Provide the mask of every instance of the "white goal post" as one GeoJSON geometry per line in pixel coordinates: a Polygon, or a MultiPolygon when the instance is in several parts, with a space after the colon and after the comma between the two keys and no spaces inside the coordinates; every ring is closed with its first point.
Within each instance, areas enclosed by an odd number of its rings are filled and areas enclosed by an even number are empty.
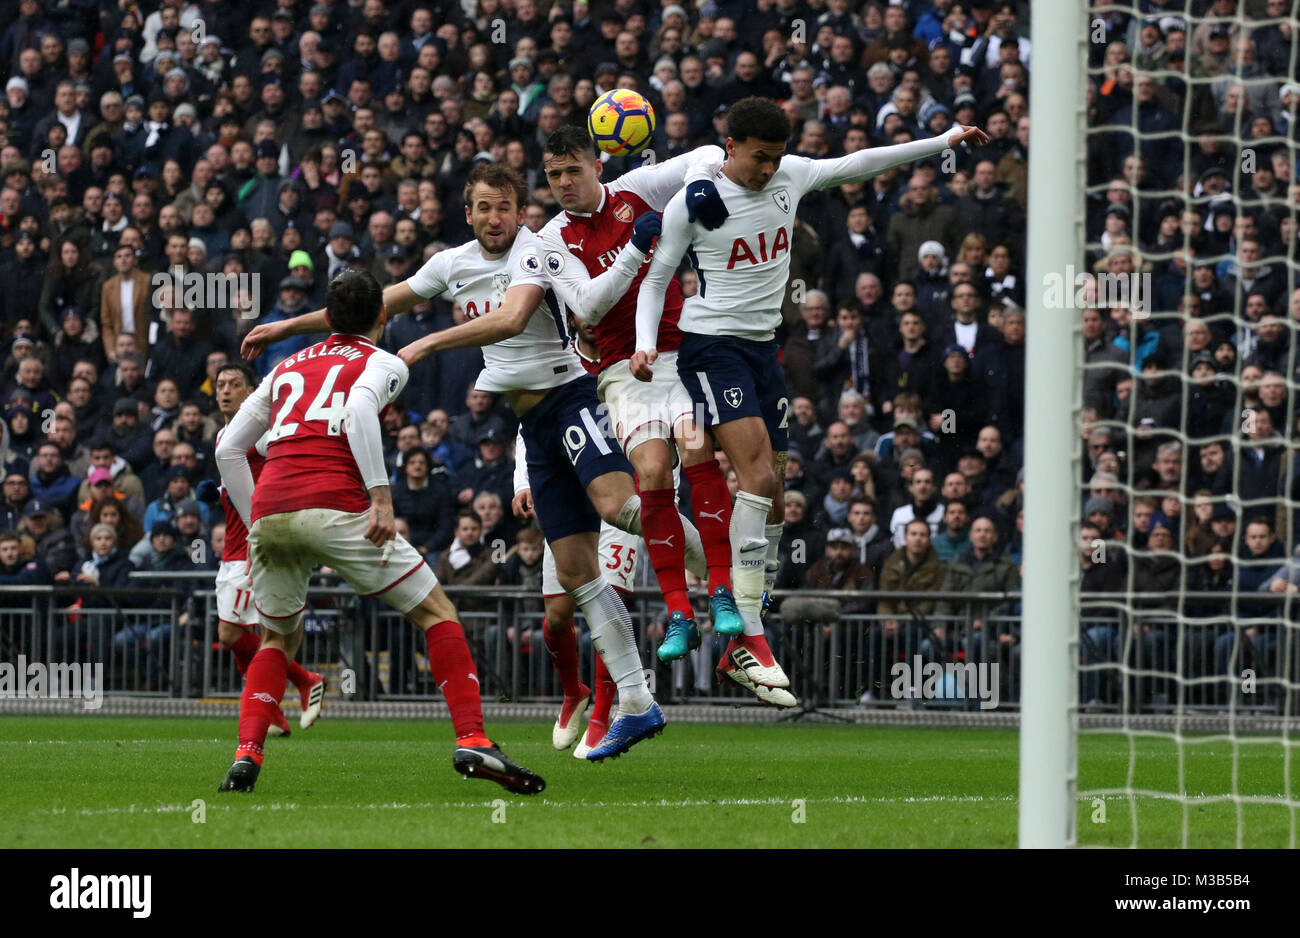
{"type": "Polygon", "coordinates": [[[1042,285],[1079,261],[1084,243],[1085,152],[1083,146],[1085,115],[1084,65],[1088,35],[1084,0],[1054,0],[1034,5],[1031,28],[1034,68],[1030,107],[1031,145],[1028,171],[1024,565],[1018,843],[1021,848],[1059,848],[1075,844],[1075,792],[1077,776],[1077,597],[1079,566],[1072,535],[1077,515],[1076,452],[1079,444],[1075,418],[1077,393],[1077,315],[1046,307],[1042,285]]]}

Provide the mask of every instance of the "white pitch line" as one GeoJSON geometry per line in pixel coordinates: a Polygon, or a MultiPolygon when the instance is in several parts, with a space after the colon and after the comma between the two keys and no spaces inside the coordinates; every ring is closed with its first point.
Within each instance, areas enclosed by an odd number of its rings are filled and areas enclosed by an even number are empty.
{"type": "MultiPolygon", "coordinates": [[[[595,808],[628,808],[632,809],[731,806],[787,806],[797,799],[809,804],[877,804],[944,802],[1014,801],[1013,795],[996,798],[979,796],[921,796],[897,798],[853,796],[837,796],[828,798],[738,798],[724,799],[619,801],[555,801],[548,799],[530,799],[518,802],[518,806],[530,805],[552,808],[590,809],[595,808]]],[[[438,809],[491,809],[499,806],[496,801],[461,801],[412,803],[396,802],[357,804],[323,804],[267,803],[241,804],[238,808],[256,811],[303,810],[415,810],[438,809]]],[[[132,805],[122,808],[92,809],[53,809],[29,812],[38,816],[66,815],[85,816],[189,812],[193,806],[185,804],[151,807],[132,805]]],[[[234,805],[209,804],[208,810],[236,810],[234,805]]]]}
{"type": "MultiPolygon", "coordinates": [[[[138,744],[161,745],[175,743],[221,743],[229,741],[221,738],[207,738],[195,739],[183,738],[177,739],[156,738],[152,739],[102,739],[76,740],[76,746],[98,745],[138,744]]],[[[70,745],[73,741],[62,739],[51,739],[41,740],[30,739],[26,740],[0,740],[0,745],[70,745]]]]}
{"type": "MultiPolygon", "coordinates": [[[[557,801],[531,798],[514,803],[514,807],[535,806],[549,808],[588,810],[615,808],[634,809],[743,806],[790,806],[795,800],[808,804],[860,804],[1013,803],[1017,796],[931,795],[897,797],[838,796],[825,798],[803,798],[787,797],[677,800],[605,801],[557,801]]],[[[304,805],[280,802],[233,805],[207,803],[208,811],[248,810],[253,811],[340,810],[363,811],[388,811],[497,808],[500,799],[488,801],[430,802],[416,803],[394,802],[359,804],[318,804],[304,805]]],[[[140,814],[166,814],[193,811],[192,804],[149,806],[133,805],[127,807],[99,809],[51,809],[28,812],[29,816],[94,816],[140,814]]],[[[1203,793],[1184,799],[1188,802],[1229,800],[1232,795],[1207,795],[1203,793]]],[[[1134,793],[1133,797],[1183,800],[1174,795],[1134,793]]],[[[1107,794],[1106,800],[1116,801],[1128,799],[1126,794],[1107,794]]],[[[1094,798],[1079,796],[1079,803],[1090,803],[1094,798]]]]}

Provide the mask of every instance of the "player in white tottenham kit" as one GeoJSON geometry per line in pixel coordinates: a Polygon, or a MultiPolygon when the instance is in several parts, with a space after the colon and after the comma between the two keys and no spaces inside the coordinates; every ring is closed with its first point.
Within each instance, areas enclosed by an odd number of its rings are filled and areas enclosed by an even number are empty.
{"type": "MultiPolygon", "coordinates": [[[[563,683],[567,680],[579,683],[575,691],[565,687],[564,700],[552,731],[553,747],[562,751],[573,746],[574,758],[583,759],[600,742],[608,728],[615,687],[601,656],[596,656],[593,688],[588,688],[580,682],[577,637],[574,625],[575,602],[558,579],[554,555],[548,543],[544,542],[542,589],[544,602],[543,635],[548,654],[563,683]],[[591,711],[584,734],[583,718],[589,707],[591,711]]],[[[635,587],[639,538],[602,521],[598,544],[598,566],[603,579],[623,597],[629,596],[635,587]]],[[[521,432],[516,439],[513,510],[517,517],[525,521],[534,516],[532,493],[527,471],[526,446],[521,432]]]]}
{"type": "MultiPolygon", "coordinates": [[[[243,520],[229,499],[214,480],[204,479],[197,488],[196,497],[203,502],[222,504],[226,523],[226,539],[215,583],[218,617],[218,640],[234,654],[239,672],[243,677],[262,642],[257,630],[258,620],[253,598],[246,530],[243,520]]],[[[217,407],[228,424],[258,384],[255,373],[245,364],[231,362],[218,369],[214,388],[217,407]]],[[[289,681],[299,688],[301,703],[300,725],[304,730],[312,726],[321,713],[326,687],[324,675],[308,671],[295,661],[289,660],[287,674],[289,681]]],[[[255,483],[265,461],[266,447],[264,438],[248,451],[250,467],[255,483]]],[[[279,712],[269,730],[269,736],[290,735],[283,713],[279,712]]],[[[215,441],[219,446],[225,428],[215,441]]]]}
{"type": "Polygon", "coordinates": [[[684,255],[698,275],[698,292],[685,301],[679,323],[683,335],[677,357],[678,373],[737,473],[740,485],[731,518],[732,576],[735,599],[744,620],[744,634],[730,645],[718,670],[768,702],[789,705],[788,680],[768,648],[761,619],[762,596],[772,588],[778,567],[777,552],[783,526],[783,495],[789,403],[775,339],[789,277],[790,250],[798,204],[806,192],[864,180],[891,167],[935,155],[968,141],[977,145],[988,141],[979,128],[961,126],[946,136],[858,152],[830,160],[783,155],[791,126],[781,107],[767,98],[749,97],[735,103],[728,113],[727,161],[711,181],[727,210],[724,222],[713,229],[691,221],[690,203],[714,199],[707,183],[690,183],[665,209],[658,246],[638,296],[636,352],[630,368],[640,380],[652,380],[665,292],[684,255]]]}
{"type": "MultiPolygon", "coordinates": [[[[384,291],[385,307],[400,314],[424,300],[449,291],[471,318],[467,323],[427,336],[400,351],[403,360],[410,364],[439,349],[483,346],[485,366],[475,385],[480,389],[505,393],[528,439],[529,472],[538,495],[536,510],[557,562],[558,575],[586,615],[597,648],[619,688],[621,701],[604,740],[587,755],[591,762],[614,756],[663,730],[664,717],[646,685],[627,612],[619,596],[601,579],[596,561],[597,533],[602,518],[639,535],[640,503],[631,478],[631,467],[610,435],[597,425],[595,382],[585,372],[570,345],[562,315],[547,297],[548,284],[535,236],[522,226],[525,187],[518,175],[499,164],[480,164],[472,170],[466,184],[466,216],[476,240],[434,256],[411,278],[384,291]]],[[[247,359],[271,340],[320,329],[323,316],[318,312],[252,329],[242,348],[247,359]]],[[[639,266],[639,256],[615,262],[639,266]]]]}
{"type": "Polygon", "coordinates": [[[280,362],[240,408],[217,446],[216,458],[229,497],[248,527],[255,605],[266,637],[248,669],[241,705],[237,756],[219,791],[252,792],[263,761],[263,742],[285,682],[286,666],[300,645],[310,572],[319,563],[337,570],[360,595],[382,599],[425,634],[430,667],[447,703],[457,737],[452,766],[467,777],[493,780],[514,793],[533,794],[545,789],[541,777],[508,759],[484,732],[478,678],[457,612],[420,554],[397,533],[381,438],[379,412],[398,398],[410,374],[400,359],[374,346],[386,323],[381,289],[370,273],[348,270],[333,279],[326,294],[330,337],[280,362]],[[247,451],[266,434],[266,460],[255,488],[247,451]]]}
{"type": "MultiPolygon", "coordinates": [[[[588,688],[580,681],[578,645],[574,624],[575,602],[559,583],[553,553],[544,541],[542,589],[545,606],[543,634],[548,654],[564,688],[564,701],[553,729],[553,746],[560,751],[573,746],[573,756],[581,760],[599,743],[608,727],[610,711],[615,697],[615,687],[601,658],[596,656],[593,688],[588,688]],[[590,714],[584,733],[581,719],[589,706],[590,714]]],[[[622,597],[630,596],[634,588],[640,552],[639,538],[603,521],[599,533],[598,562],[601,575],[622,597]]],[[[525,521],[534,516],[532,493],[527,469],[526,446],[521,433],[516,441],[513,511],[518,518],[525,521]]],[[[597,349],[589,326],[571,317],[569,323],[575,349],[589,373],[599,373],[597,349]]]]}

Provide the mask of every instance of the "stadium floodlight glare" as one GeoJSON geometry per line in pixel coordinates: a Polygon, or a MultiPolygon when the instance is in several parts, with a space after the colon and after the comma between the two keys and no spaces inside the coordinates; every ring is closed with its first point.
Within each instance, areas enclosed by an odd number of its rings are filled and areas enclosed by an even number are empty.
{"type": "Polygon", "coordinates": [[[1029,114],[1034,142],[1028,177],[1026,389],[1025,440],[1025,504],[1019,819],[1019,846],[1026,848],[1057,848],[1073,844],[1075,820],[1077,597],[1079,565],[1074,545],[1078,436],[1075,428],[1079,379],[1075,310],[1046,307],[1042,285],[1079,260],[1084,242],[1083,198],[1085,163],[1082,145],[1085,108],[1083,63],[1087,52],[1086,4],[1079,0],[1034,4],[1031,40],[1036,67],[1029,114]]]}

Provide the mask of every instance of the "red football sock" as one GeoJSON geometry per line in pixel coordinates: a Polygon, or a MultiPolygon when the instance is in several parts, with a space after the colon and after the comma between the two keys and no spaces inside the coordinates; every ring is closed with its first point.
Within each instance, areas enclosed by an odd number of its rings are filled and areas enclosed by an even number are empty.
{"type": "MultiPolygon", "coordinates": [[[[602,658],[596,653],[593,701],[589,721],[597,724],[603,728],[607,728],[616,690],[616,685],[609,673],[602,658]]],[[[604,735],[603,730],[599,736],[604,735]]]]}
{"type": "Polygon", "coordinates": [[[684,531],[676,505],[674,488],[641,492],[643,534],[654,570],[669,613],[681,611],[687,619],[695,618],[687,591],[684,564],[684,531]]]}
{"type": "Polygon", "coordinates": [[[583,688],[579,674],[578,646],[575,631],[571,622],[567,627],[557,630],[551,630],[543,619],[543,635],[546,648],[561,683],[566,698],[575,699],[581,697],[583,688]]]}
{"type": "Polygon", "coordinates": [[[243,627],[240,636],[232,645],[228,646],[235,658],[237,668],[241,676],[245,676],[251,663],[261,644],[261,638],[253,627],[243,627]]]}
{"type": "Polygon", "coordinates": [[[750,652],[762,667],[771,667],[776,663],[764,634],[756,635],[743,635],[738,637],[739,644],[750,652]]]}
{"type": "Polygon", "coordinates": [[[263,756],[263,747],[269,725],[277,719],[279,704],[286,682],[287,660],[281,649],[262,647],[255,655],[247,671],[244,690],[241,698],[239,728],[239,744],[236,751],[236,759],[250,755],[260,766],[263,756]]]}
{"type": "Polygon", "coordinates": [[[711,595],[718,586],[730,588],[732,559],[730,537],[731,497],[718,461],[714,460],[685,468],[684,474],[691,487],[691,499],[695,523],[700,533],[708,569],[708,588],[711,595]]]}
{"type": "Polygon", "coordinates": [[[444,695],[450,711],[456,737],[459,742],[466,737],[485,737],[479,684],[473,659],[460,622],[447,620],[430,627],[425,633],[430,665],[436,683],[444,695]]]}
{"type": "Polygon", "coordinates": [[[288,679],[294,686],[300,690],[305,689],[313,684],[318,675],[314,674],[306,669],[295,661],[290,661],[288,665],[287,674],[288,679]]]}

